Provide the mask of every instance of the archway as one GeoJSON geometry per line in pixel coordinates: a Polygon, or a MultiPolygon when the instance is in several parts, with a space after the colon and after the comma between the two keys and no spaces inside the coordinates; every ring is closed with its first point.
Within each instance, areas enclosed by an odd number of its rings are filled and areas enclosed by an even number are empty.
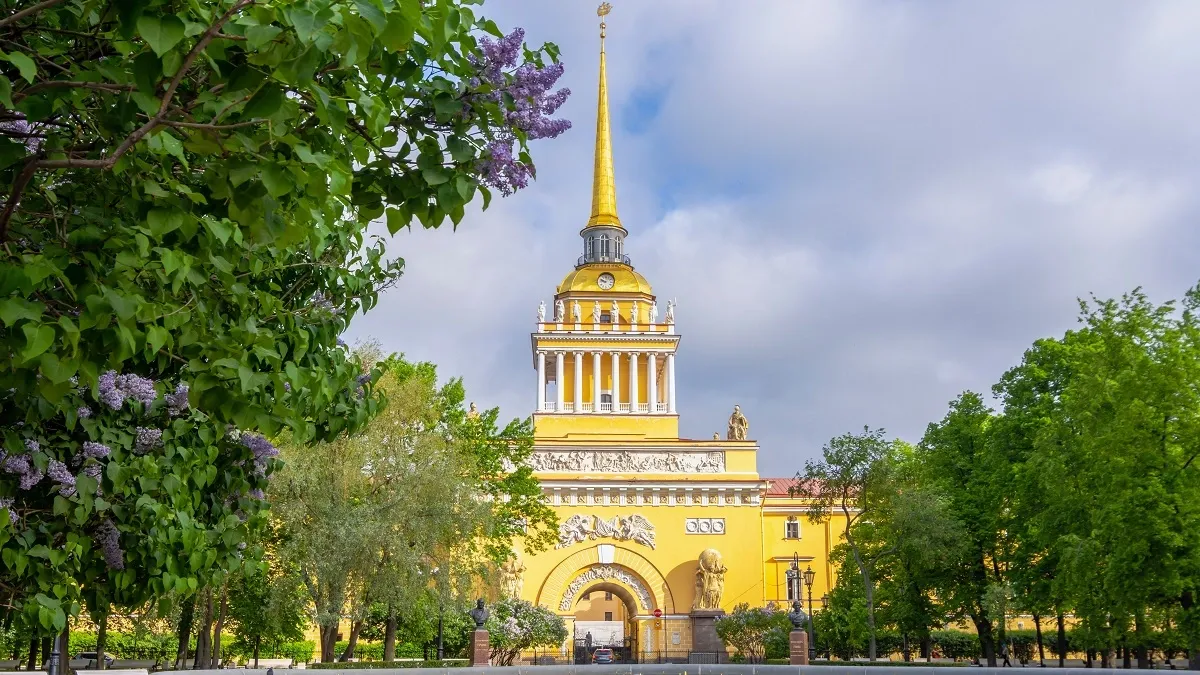
{"type": "Polygon", "coordinates": [[[565,605],[571,614],[572,628],[573,659],[576,664],[589,664],[598,649],[610,650],[614,663],[635,663],[638,652],[638,630],[639,600],[630,589],[618,581],[601,579],[589,579],[572,598],[564,598],[570,605],[559,604],[560,611],[565,605]]]}

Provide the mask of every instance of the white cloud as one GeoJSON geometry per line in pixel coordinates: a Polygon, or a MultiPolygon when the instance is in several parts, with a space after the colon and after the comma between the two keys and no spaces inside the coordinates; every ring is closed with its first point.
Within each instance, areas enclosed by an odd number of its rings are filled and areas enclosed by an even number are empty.
{"type": "MultiPolygon", "coordinates": [[[[631,234],[627,251],[660,295],[680,299],[679,399],[684,433],[703,438],[723,427],[733,403],[741,403],[762,446],[760,468],[766,474],[790,475],[830,437],[870,424],[915,440],[963,388],[985,391],[1036,337],[1059,334],[1074,325],[1075,298],[1091,291],[1109,297],[1141,284],[1157,299],[1176,297],[1200,275],[1200,207],[1194,197],[1200,136],[1192,115],[1200,96],[1184,85],[1200,77],[1200,13],[1195,2],[1060,2],[1048,6],[767,0],[737,13],[718,0],[666,0],[618,5],[609,17],[609,80],[621,215],[631,234]]],[[[590,4],[530,0],[484,6],[502,26],[524,25],[530,41],[553,40],[561,45],[573,98],[563,109],[576,128],[556,141],[535,144],[540,177],[533,187],[468,218],[460,230],[403,234],[392,247],[409,260],[407,276],[353,332],[379,336],[389,348],[436,361],[445,374],[465,375],[470,397],[513,416],[529,414],[534,398],[528,335],[536,307],[573,266],[589,204],[595,100],[596,18],[590,4]]]]}

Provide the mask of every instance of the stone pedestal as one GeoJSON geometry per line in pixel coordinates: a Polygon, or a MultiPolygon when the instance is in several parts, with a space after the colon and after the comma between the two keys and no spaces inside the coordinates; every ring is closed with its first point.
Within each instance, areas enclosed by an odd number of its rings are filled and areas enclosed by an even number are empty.
{"type": "Polygon", "coordinates": [[[789,635],[790,665],[809,665],[809,653],[808,636],[805,630],[792,630],[789,635]]]}
{"type": "Polygon", "coordinates": [[[489,634],[487,630],[481,629],[476,629],[472,634],[470,642],[471,666],[489,666],[490,652],[489,634]]]}
{"type": "Polygon", "coordinates": [[[716,619],[725,615],[724,610],[693,610],[690,615],[692,622],[692,653],[711,653],[716,655],[716,662],[721,663],[726,662],[726,651],[723,643],[716,633],[715,624],[716,619]]]}

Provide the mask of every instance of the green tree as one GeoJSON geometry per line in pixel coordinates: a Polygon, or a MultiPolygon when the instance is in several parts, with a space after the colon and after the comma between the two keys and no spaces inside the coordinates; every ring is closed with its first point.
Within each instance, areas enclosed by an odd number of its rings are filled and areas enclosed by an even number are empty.
{"type": "Polygon", "coordinates": [[[366,234],[371,220],[384,217],[391,233],[415,221],[426,227],[459,222],[472,198],[521,188],[533,173],[526,141],[555,136],[570,125],[547,117],[567,96],[550,90],[561,71],[554,47],[523,51],[520,31],[502,38],[494,23],[477,16],[466,0],[311,0],[159,0],[119,4],[95,0],[52,0],[24,6],[0,19],[5,51],[0,61],[0,184],[8,186],[0,213],[0,344],[8,358],[0,369],[0,415],[6,471],[0,473],[0,498],[11,519],[0,519],[0,603],[43,632],[59,631],[84,602],[96,613],[194,593],[243,558],[239,548],[263,521],[261,495],[275,466],[268,438],[286,431],[295,444],[328,440],[361,426],[379,407],[369,382],[336,341],[352,317],[374,306],[379,292],[397,279],[403,262],[386,260],[383,242],[366,234]]]}
{"type": "Polygon", "coordinates": [[[489,633],[490,656],[492,664],[504,666],[511,665],[521,651],[541,647],[558,647],[564,643],[568,635],[564,619],[547,608],[519,599],[505,598],[490,606],[490,613],[485,626],[489,633]]]}
{"type": "Polygon", "coordinates": [[[876,430],[865,427],[861,434],[847,434],[834,438],[824,447],[822,461],[807,460],[804,473],[798,475],[798,486],[793,493],[812,500],[808,518],[816,524],[830,519],[832,513],[840,511],[844,523],[843,536],[846,543],[849,559],[853,561],[863,587],[868,631],[868,656],[873,662],[876,658],[875,593],[876,583],[872,576],[879,560],[893,552],[893,547],[877,536],[868,542],[860,541],[856,535],[862,524],[870,524],[872,519],[886,507],[894,491],[894,458],[898,448],[896,442],[887,440],[882,429],[876,430]],[[884,542],[883,548],[869,545],[884,542]]]}
{"type": "Polygon", "coordinates": [[[346,615],[354,622],[346,654],[349,658],[374,601],[391,605],[395,613],[430,588],[434,591],[440,611],[455,611],[460,599],[451,591],[470,588],[495,551],[509,552],[519,525],[509,521],[520,518],[532,541],[547,541],[556,524],[552,511],[538,499],[541,491],[525,462],[531,449],[531,428],[527,420],[496,429],[496,408],[472,417],[466,414],[462,382],[455,379],[439,387],[435,366],[393,357],[379,364],[379,389],[387,395],[388,405],[361,433],[314,447],[284,446],[287,464],[272,486],[273,511],[285,536],[281,554],[295,562],[317,612],[323,662],[333,660],[338,626],[346,615]]]}
{"type": "Polygon", "coordinates": [[[308,597],[294,564],[269,554],[261,564],[247,566],[233,574],[228,583],[228,614],[236,637],[231,651],[248,654],[255,668],[264,644],[276,654],[284,643],[302,640],[308,621],[308,597]]]}
{"type": "Polygon", "coordinates": [[[921,466],[923,483],[940,495],[949,517],[961,527],[964,550],[961,557],[945,566],[937,584],[937,594],[953,618],[969,617],[978,634],[983,655],[989,666],[996,666],[996,642],[994,634],[997,624],[1003,629],[1003,616],[994,616],[995,603],[988,601],[990,590],[1007,582],[1003,567],[1006,543],[1004,537],[1005,508],[1004,487],[1007,483],[1004,464],[992,450],[989,433],[993,416],[978,394],[966,392],[951,403],[949,412],[941,422],[930,424],[918,448],[916,457],[921,466]]]}
{"type": "Polygon", "coordinates": [[[752,608],[746,603],[739,603],[731,613],[716,620],[715,625],[717,636],[728,646],[732,646],[750,663],[763,663],[769,643],[779,641],[781,634],[784,642],[793,627],[785,612],[780,611],[773,605],[752,608]]]}

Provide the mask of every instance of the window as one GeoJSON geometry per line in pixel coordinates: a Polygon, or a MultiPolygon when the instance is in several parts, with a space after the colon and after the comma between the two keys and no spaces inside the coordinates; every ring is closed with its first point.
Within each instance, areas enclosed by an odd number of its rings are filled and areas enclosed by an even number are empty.
{"type": "Polygon", "coordinates": [[[601,313],[600,318],[600,323],[611,323],[611,315],[608,313],[601,313]]]}
{"type": "Polygon", "coordinates": [[[600,239],[601,249],[601,256],[605,258],[610,257],[610,241],[607,235],[601,235],[600,239]]]}
{"type": "Polygon", "coordinates": [[[613,621],[613,613],[611,612],[605,612],[604,615],[604,621],[613,621]]]}
{"type": "Polygon", "coordinates": [[[614,598],[613,597],[611,592],[605,592],[605,599],[606,601],[610,601],[614,598]]]}
{"type": "Polygon", "coordinates": [[[612,393],[601,393],[601,403],[607,403],[612,404],[612,393]]]}
{"type": "Polygon", "coordinates": [[[800,539],[800,533],[799,522],[795,516],[789,516],[785,525],[785,539],[800,539]]]}
{"type": "Polygon", "coordinates": [[[793,582],[789,580],[786,582],[787,590],[787,601],[790,602],[800,599],[797,595],[797,588],[800,582],[798,581],[793,582]]]}
{"type": "Polygon", "coordinates": [[[589,259],[591,259],[593,255],[594,245],[594,237],[588,237],[585,241],[585,256],[589,259]]]}

